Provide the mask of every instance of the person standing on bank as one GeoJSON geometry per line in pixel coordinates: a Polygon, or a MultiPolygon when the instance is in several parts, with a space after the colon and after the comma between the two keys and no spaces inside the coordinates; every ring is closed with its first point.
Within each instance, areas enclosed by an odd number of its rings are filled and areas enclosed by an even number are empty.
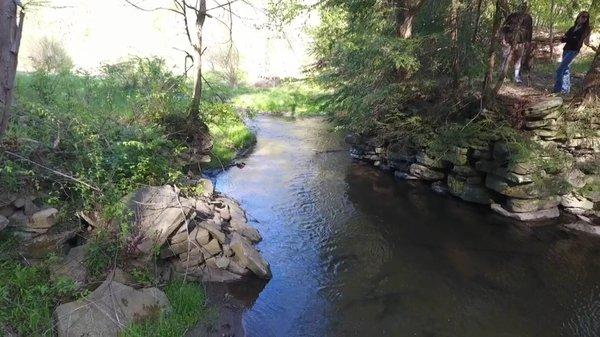
{"type": "Polygon", "coordinates": [[[574,26],[569,29],[561,39],[561,42],[565,43],[562,59],[556,73],[556,80],[553,92],[563,94],[569,94],[571,85],[570,67],[575,58],[579,53],[584,43],[593,50],[597,52],[597,48],[590,45],[590,40],[591,30],[589,13],[586,11],[582,11],[577,17],[574,26]]]}
{"type": "Polygon", "coordinates": [[[514,81],[519,84],[522,83],[521,74],[521,67],[524,59],[529,51],[532,40],[533,26],[533,21],[529,11],[529,6],[527,1],[523,1],[516,12],[510,14],[503,23],[500,33],[502,49],[502,61],[500,67],[500,83],[506,78],[510,63],[514,60],[514,81]]]}

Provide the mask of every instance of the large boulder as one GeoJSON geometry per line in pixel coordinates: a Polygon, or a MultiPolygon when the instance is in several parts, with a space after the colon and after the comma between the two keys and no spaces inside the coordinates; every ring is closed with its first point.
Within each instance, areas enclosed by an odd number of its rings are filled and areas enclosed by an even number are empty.
{"type": "Polygon", "coordinates": [[[166,185],[158,187],[147,187],[137,190],[129,201],[128,205],[135,215],[135,226],[143,235],[142,239],[137,247],[146,257],[150,258],[153,247],[160,247],[165,243],[167,239],[185,220],[196,208],[196,201],[184,198],[179,196],[179,191],[173,186],[166,185]]]}
{"type": "Polygon", "coordinates": [[[252,245],[248,242],[240,235],[234,232],[231,239],[230,246],[234,253],[233,260],[241,266],[249,269],[257,276],[261,278],[270,279],[272,275],[269,264],[252,245]]]}
{"type": "Polygon", "coordinates": [[[58,337],[117,337],[122,330],[135,321],[151,318],[157,318],[163,310],[168,310],[170,306],[169,300],[163,292],[156,288],[135,289],[129,286],[110,280],[106,280],[95,290],[83,299],[58,306],[54,313],[56,325],[56,330],[58,337]]]}

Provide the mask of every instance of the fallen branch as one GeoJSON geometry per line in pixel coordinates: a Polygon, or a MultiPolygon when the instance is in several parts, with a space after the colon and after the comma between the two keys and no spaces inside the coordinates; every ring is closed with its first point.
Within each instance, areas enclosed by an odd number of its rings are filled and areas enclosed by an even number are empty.
{"type": "Polygon", "coordinates": [[[83,185],[97,192],[101,192],[100,189],[81,180],[72,176],[66,174],[53,169],[33,161],[18,154],[6,150],[3,152],[16,158],[24,161],[49,171],[57,175],[68,179],[83,185]]]}

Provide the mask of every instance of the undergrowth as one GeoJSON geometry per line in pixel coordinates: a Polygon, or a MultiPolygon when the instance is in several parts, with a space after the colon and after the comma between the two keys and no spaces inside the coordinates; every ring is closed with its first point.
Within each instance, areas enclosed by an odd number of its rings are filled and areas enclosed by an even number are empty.
{"type": "Polygon", "coordinates": [[[239,90],[239,94],[233,98],[232,103],[237,107],[257,112],[268,113],[277,115],[286,114],[293,116],[309,116],[318,115],[323,113],[322,101],[323,97],[323,89],[313,84],[304,81],[296,80],[297,81],[287,80],[276,86],[269,88],[246,87],[239,90]]]}
{"type": "MultiPolygon", "coordinates": [[[[74,299],[80,296],[73,281],[62,277],[51,281],[48,260],[35,265],[24,264],[16,250],[17,240],[0,232],[0,327],[14,331],[20,336],[52,336],[52,314],[55,306],[62,302],[74,299]]],[[[0,334],[4,333],[0,329],[0,334]]]]}
{"type": "Polygon", "coordinates": [[[208,320],[211,313],[206,307],[205,302],[205,294],[203,288],[198,284],[176,281],[167,285],[164,290],[172,306],[171,311],[162,313],[158,319],[154,318],[153,319],[135,323],[125,329],[120,335],[122,337],[182,337],[192,327],[202,320],[208,320]]]}

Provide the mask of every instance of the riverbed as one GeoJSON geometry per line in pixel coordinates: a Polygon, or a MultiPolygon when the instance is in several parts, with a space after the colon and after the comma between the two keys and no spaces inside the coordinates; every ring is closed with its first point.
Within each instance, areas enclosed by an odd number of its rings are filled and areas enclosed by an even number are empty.
{"type": "Polygon", "coordinates": [[[259,229],[264,239],[258,247],[271,265],[273,277],[268,283],[231,291],[244,300],[243,325],[247,336],[257,337],[344,336],[503,337],[600,336],[600,244],[593,239],[568,233],[555,226],[532,228],[495,215],[483,206],[471,205],[449,196],[435,194],[424,184],[396,181],[390,174],[351,160],[341,137],[321,118],[293,119],[259,116],[250,123],[257,133],[256,149],[244,161],[244,168],[234,167],[216,177],[216,189],[240,201],[253,225],[259,229]]]}

